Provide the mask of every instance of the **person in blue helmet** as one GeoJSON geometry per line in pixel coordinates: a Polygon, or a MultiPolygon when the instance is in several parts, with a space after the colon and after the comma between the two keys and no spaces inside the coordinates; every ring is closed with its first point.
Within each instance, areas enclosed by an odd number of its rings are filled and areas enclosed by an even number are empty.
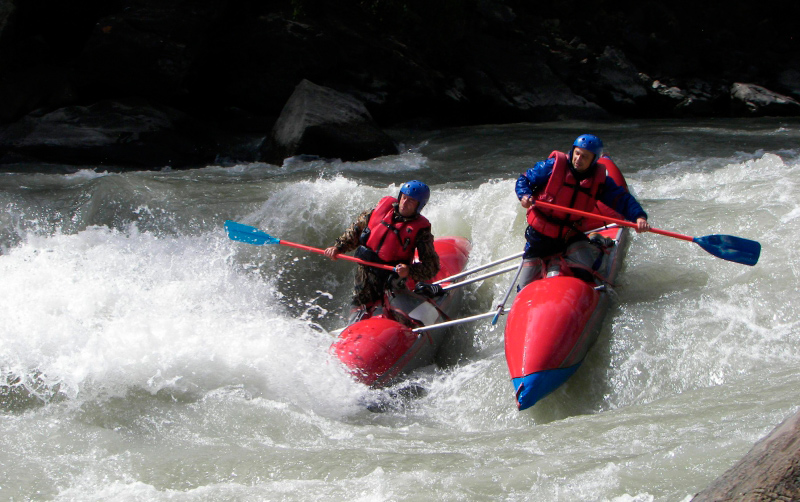
{"type": "Polygon", "coordinates": [[[515,191],[522,207],[527,210],[526,242],[522,268],[519,279],[519,288],[523,287],[532,281],[543,277],[548,266],[546,262],[550,256],[566,252],[568,265],[572,261],[571,271],[578,277],[588,281],[592,280],[591,267],[600,252],[599,248],[590,244],[587,236],[576,228],[581,217],[534,206],[534,200],[540,200],[584,211],[592,211],[597,201],[601,201],[637,225],[637,233],[650,230],[646,213],[636,199],[623,187],[618,186],[597,161],[603,154],[603,144],[599,137],[585,133],[575,140],[568,154],[558,151],[552,152],[548,159],[536,163],[517,179],[515,191]]]}
{"type": "MultiPolygon", "coordinates": [[[[366,261],[394,265],[395,273],[378,268],[359,265],[355,277],[354,293],[351,303],[351,321],[356,316],[363,320],[375,304],[383,300],[384,292],[393,277],[403,279],[410,277],[425,286],[432,287],[422,282],[430,280],[440,269],[439,258],[434,247],[434,240],[429,220],[420,214],[430,197],[430,188],[425,184],[414,179],[402,185],[396,198],[389,196],[382,198],[375,208],[363,212],[335,243],[325,250],[325,255],[334,260],[339,254],[355,250],[355,256],[366,261]],[[415,250],[418,254],[419,262],[413,262],[415,250]]],[[[427,290],[421,293],[435,293],[427,290]]]]}

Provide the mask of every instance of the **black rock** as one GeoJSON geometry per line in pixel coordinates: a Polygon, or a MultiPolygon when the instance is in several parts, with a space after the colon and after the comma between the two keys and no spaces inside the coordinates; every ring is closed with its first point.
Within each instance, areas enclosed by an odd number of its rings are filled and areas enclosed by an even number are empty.
{"type": "Polygon", "coordinates": [[[800,114],[800,103],[792,98],[776,93],[759,85],[743,83],[734,83],[731,87],[731,109],[733,115],[756,116],[795,116],[800,114]]]}
{"type": "Polygon", "coordinates": [[[196,121],[169,107],[153,105],[143,100],[101,101],[89,106],[73,106],[61,108],[47,113],[33,113],[8,127],[0,135],[0,162],[18,162],[21,157],[39,161],[91,166],[134,166],[139,168],[184,167],[197,167],[212,163],[215,157],[213,145],[209,145],[209,137],[198,126],[196,121]]]}
{"type": "Polygon", "coordinates": [[[269,162],[282,164],[283,159],[300,154],[313,155],[325,158],[336,158],[348,161],[364,160],[384,155],[395,154],[399,151],[393,140],[375,124],[370,114],[362,102],[346,94],[303,80],[297,87],[285,106],[269,137],[262,147],[263,159],[269,162]]]}

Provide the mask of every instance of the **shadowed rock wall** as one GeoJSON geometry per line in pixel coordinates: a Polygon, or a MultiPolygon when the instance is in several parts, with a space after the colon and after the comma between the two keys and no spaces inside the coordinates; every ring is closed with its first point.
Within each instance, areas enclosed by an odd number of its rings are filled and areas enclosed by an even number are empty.
{"type": "MultiPolygon", "coordinates": [[[[24,137],[23,132],[45,116],[52,127],[58,116],[51,113],[70,106],[71,122],[59,123],[57,129],[80,123],[81,110],[99,111],[99,102],[139,102],[137,114],[180,118],[142,136],[140,129],[118,131],[122,142],[137,138],[141,159],[130,159],[131,167],[188,167],[229,160],[258,160],[263,150],[252,146],[267,138],[289,97],[303,79],[360,101],[378,126],[436,127],[465,124],[632,117],[714,117],[800,114],[800,41],[795,35],[800,3],[729,1],[724,6],[679,0],[671,2],[532,2],[520,0],[444,0],[440,2],[373,0],[261,0],[88,0],[77,4],[46,0],[0,0],[0,163],[35,162],[52,156],[39,154],[34,137],[24,137]],[[181,149],[172,156],[168,142],[154,140],[160,131],[180,138],[181,149]],[[152,143],[158,151],[145,153],[152,143]]],[[[69,163],[121,165],[125,155],[107,155],[113,148],[113,130],[100,155],[74,137],[69,163]]]]}

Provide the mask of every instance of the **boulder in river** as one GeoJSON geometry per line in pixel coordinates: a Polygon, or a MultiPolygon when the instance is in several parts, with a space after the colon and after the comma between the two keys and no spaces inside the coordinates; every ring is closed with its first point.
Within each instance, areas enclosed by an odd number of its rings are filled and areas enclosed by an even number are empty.
{"type": "Polygon", "coordinates": [[[284,107],[271,133],[262,146],[262,158],[269,162],[281,164],[285,158],[297,155],[314,155],[326,158],[336,158],[346,161],[357,161],[397,153],[398,149],[393,139],[377,126],[363,103],[350,95],[303,80],[296,88],[284,107]]]}
{"type": "Polygon", "coordinates": [[[800,103],[792,98],[775,92],[758,85],[743,83],[734,83],[731,87],[732,110],[734,115],[757,116],[797,116],[800,112],[800,103]]]}
{"type": "Polygon", "coordinates": [[[747,455],[704,490],[693,498],[691,502],[758,501],[791,501],[800,500],[800,411],[784,421],[769,434],[754,445],[747,455]]]}

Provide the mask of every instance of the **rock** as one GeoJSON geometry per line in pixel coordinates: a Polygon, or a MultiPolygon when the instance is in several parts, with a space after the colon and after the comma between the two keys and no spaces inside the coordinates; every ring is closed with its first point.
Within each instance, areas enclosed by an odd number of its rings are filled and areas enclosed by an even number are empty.
{"type": "Polygon", "coordinates": [[[294,18],[276,11],[248,16],[239,14],[213,38],[208,41],[208,55],[198,70],[192,89],[200,94],[207,105],[218,103],[228,106],[232,103],[249,111],[277,117],[298,84],[304,79],[355,97],[364,103],[375,121],[383,125],[430,112],[427,105],[436,91],[438,78],[430,68],[420,63],[419,53],[384,32],[378,33],[361,17],[354,14],[352,19],[345,19],[353,13],[336,3],[324,3],[330,14],[316,19],[294,18]]]}
{"type": "Polygon", "coordinates": [[[370,114],[362,102],[349,95],[303,80],[296,88],[284,107],[269,137],[262,146],[263,159],[269,162],[281,164],[285,158],[302,154],[353,161],[364,160],[380,156],[398,153],[397,147],[392,139],[375,124],[370,114]]]}
{"type": "Polygon", "coordinates": [[[707,488],[696,495],[691,502],[758,501],[783,501],[800,500],[800,412],[787,419],[764,438],[755,444],[751,450],[735,465],[715,481],[707,488]]]}
{"type": "Polygon", "coordinates": [[[730,98],[726,85],[713,84],[703,80],[697,79],[693,79],[686,83],[686,98],[675,107],[676,115],[680,117],[706,117],[723,115],[730,102],[730,98]]]}
{"type": "MultiPolygon", "coordinates": [[[[677,106],[682,102],[687,99],[687,92],[676,86],[669,86],[657,80],[653,80],[651,84],[652,89],[661,97],[666,101],[671,103],[672,106],[677,106]]],[[[640,74],[640,78],[645,79],[650,78],[643,74],[640,74]]]]}
{"type": "Polygon", "coordinates": [[[139,168],[192,167],[202,166],[214,162],[214,152],[207,146],[210,140],[194,121],[172,108],[152,105],[142,100],[104,101],[88,106],[73,106],[61,108],[48,113],[34,113],[11,125],[0,135],[0,163],[13,162],[20,157],[64,164],[86,165],[135,166],[139,168]]]}
{"type": "MultiPolygon", "coordinates": [[[[698,79],[692,79],[691,81],[682,83],[682,87],[667,85],[655,79],[650,85],[657,97],[656,102],[659,110],[663,110],[671,116],[682,117],[708,117],[721,115],[731,101],[726,88],[698,79]]],[[[641,78],[647,78],[643,74],[641,78]]]]}
{"type": "Polygon", "coordinates": [[[34,67],[21,69],[17,71],[10,72],[0,79],[0,96],[4,97],[0,102],[0,122],[10,122],[19,119],[33,110],[41,107],[56,108],[72,104],[76,101],[77,93],[71,81],[70,75],[62,69],[48,65],[40,65],[34,67]]]}
{"type": "Polygon", "coordinates": [[[626,111],[629,113],[639,105],[644,102],[648,95],[647,90],[639,77],[639,72],[631,61],[627,58],[623,52],[615,48],[607,46],[597,60],[595,64],[595,76],[594,81],[597,86],[598,100],[601,105],[605,105],[612,112],[626,111]]]}
{"type": "Polygon", "coordinates": [[[77,61],[77,65],[91,84],[106,90],[112,90],[122,96],[146,96],[161,99],[176,98],[187,92],[188,78],[202,51],[203,42],[224,10],[224,0],[174,0],[159,2],[148,0],[124,0],[119,11],[98,20],[77,61]]]}
{"type": "Polygon", "coordinates": [[[800,114],[800,103],[792,98],[777,93],[758,85],[743,83],[734,83],[731,87],[731,112],[738,116],[795,116],[800,114]]]}
{"type": "Polygon", "coordinates": [[[800,70],[791,68],[781,72],[778,77],[778,85],[783,89],[780,89],[795,99],[800,99],[800,70]]]}
{"type": "Polygon", "coordinates": [[[513,22],[517,16],[510,7],[494,0],[479,0],[476,7],[479,13],[485,18],[496,23],[505,24],[513,22]]]}
{"type": "Polygon", "coordinates": [[[554,69],[555,62],[548,62],[538,47],[528,45],[524,40],[508,39],[487,36],[481,39],[471,59],[458,69],[465,85],[459,92],[461,99],[454,108],[455,113],[467,118],[471,117],[477,122],[495,122],[504,123],[524,121],[548,121],[573,118],[584,119],[600,119],[608,117],[608,113],[595,103],[574,91],[565,81],[564,73],[554,69]],[[515,53],[505,50],[511,42],[518,44],[515,53]]]}
{"type": "MultiPolygon", "coordinates": [[[[252,147],[274,124],[298,83],[305,79],[358,100],[372,118],[347,127],[327,124],[309,127],[302,144],[338,157],[344,144],[362,150],[356,157],[379,155],[390,148],[364,152],[366,146],[389,142],[374,131],[376,123],[384,127],[415,123],[432,128],[484,123],[637,117],[800,115],[800,67],[793,30],[800,3],[782,5],[782,15],[763,19],[761,6],[738,0],[723,10],[702,4],[639,2],[630,9],[605,5],[597,9],[575,9],[571,2],[534,3],[485,0],[470,2],[364,2],[359,0],[270,2],[254,0],[128,0],[67,3],[44,0],[0,0],[0,127],[18,141],[30,129],[45,127],[42,117],[77,105],[136,97],[163,104],[225,131],[217,155],[233,162],[275,153],[272,162],[285,153],[268,151],[272,141],[252,147]],[[713,27],[702,20],[716,18],[713,27]]],[[[209,140],[184,118],[157,133],[146,132],[147,142],[138,145],[154,154],[155,134],[175,134],[185,163],[207,158],[209,140]]],[[[56,152],[56,146],[14,146],[6,140],[5,157],[56,152]]],[[[158,167],[178,156],[132,155],[128,166],[158,167]]],[[[101,148],[69,149],[57,146],[77,162],[94,162],[101,148]]],[[[101,158],[122,163],[127,155],[112,153],[108,142],[101,158]]],[[[116,146],[125,153],[131,145],[122,142],[116,146]]],[[[162,153],[176,150],[164,142],[162,153]]]]}
{"type": "Polygon", "coordinates": [[[575,93],[553,73],[549,66],[532,64],[535,68],[531,71],[532,79],[518,79],[508,74],[504,81],[498,86],[520,113],[520,117],[529,120],[557,120],[571,118],[603,118],[608,114],[598,105],[575,93]]]}
{"type": "Polygon", "coordinates": [[[0,36],[1,38],[5,30],[8,25],[8,21],[11,16],[14,12],[16,8],[13,0],[2,0],[0,3],[0,36]]]}

